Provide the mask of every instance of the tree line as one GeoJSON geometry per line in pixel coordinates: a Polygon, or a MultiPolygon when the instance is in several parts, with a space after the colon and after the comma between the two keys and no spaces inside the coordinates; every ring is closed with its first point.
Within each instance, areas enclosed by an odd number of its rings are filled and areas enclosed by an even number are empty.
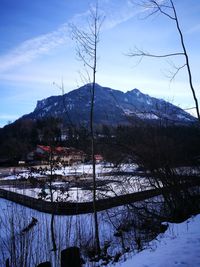
{"type": "MultiPolygon", "coordinates": [[[[96,153],[102,154],[105,160],[117,164],[130,161],[145,165],[148,168],[155,168],[165,164],[172,166],[181,165],[189,165],[198,164],[200,147],[199,139],[200,137],[200,130],[198,126],[170,126],[166,127],[161,125],[142,124],[128,126],[120,125],[117,127],[112,127],[108,125],[97,125],[94,130],[94,135],[96,146],[96,153]]],[[[83,127],[73,127],[64,125],[60,119],[49,117],[50,118],[35,120],[25,120],[21,119],[0,129],[0,160],[2,164],[5,161],[11,164],[20,160],[25,160],[28,153],[35,149],[38,144],[49,145],[53,142],[55,146],[62,146],[73,147],[84,151],[88,156],[91,155],[90,138],[90,129],[83,127]],[[65,133],[65,139],[62,138],[63,132],[65,133]]]]}

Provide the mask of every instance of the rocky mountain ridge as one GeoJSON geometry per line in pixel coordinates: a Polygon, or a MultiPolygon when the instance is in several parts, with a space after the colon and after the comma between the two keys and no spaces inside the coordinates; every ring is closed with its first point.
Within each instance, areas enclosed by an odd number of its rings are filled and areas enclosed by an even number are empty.
{"type": "MultiPolygon", "coordinates": [[[[180,108],[162,99],[155,98],[143,93],[137,89],[134,89],[125,93],[121,91],[112,89],[107,87],[103,87],[97,84],[96,84],[95,89],[94,118],[94,122],[96,125],[103,124],[115,126],[118,125],[129,125],[133,123],[144,121],[152,123],[156,123],[161,121],[165,121],[169,124],[173,123],[176,124],[189,124],[197,122],[195,118],[180,108]]],[[[82,125],[87,126],[89,123],[91,99],[91,84],[87,84],[81,87],[63,95],[49,97],[45,99],[38,101],[35,110],[31,113],[24,116],[25,118],[40,119],[51,116],[63,119],[66,123],[76,125],[82,125]]]]}

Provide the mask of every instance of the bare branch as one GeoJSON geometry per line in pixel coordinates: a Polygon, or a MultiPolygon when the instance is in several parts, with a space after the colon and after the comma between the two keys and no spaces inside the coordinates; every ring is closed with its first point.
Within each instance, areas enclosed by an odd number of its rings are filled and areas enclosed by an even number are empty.
{"type": "Polygon", "coordinates": [[[147,17],[157,14],[161,14],[167,17],[175,22],[175,26],[177,30],[179,38],[180,38],[181,47],[183,52],[177,53],[173,53],[165,54],[161,55],[151,54],[148,52],[142,51],[138,49],[134,52],[129,53],[128,55],[132,57],[141,57],[141,59],[144,57],[160,58],[164,58],[176,56],[184,56],[185,58],[185,64],[184,64],[180,67],[176,68],[175,74],[174,72],[171,79],[171,82],[182,68],[186,67],[187,69],[188,76],[190,89],[192,93],[193,99],[195,103],[197,115],[199,121],[200,123],[200,112],[199,105],[196,93],[196,91],[193,84],[193,80],[188,53],[185,44],[182,31],[179,24],[179,21],[174,3],[174,1],[172,0],[161,1],[157,0],[141,0],[139,5],[143,7],[146,11],[150,11],[150,13],[147,17]]]}
{"type": "Polygon", "coordinates": [[[89,82],[90,84],[91,82],[91,81],[89,73],[87,69],[85,68],[84,72],[85,70],[85,74],[84,74],[80,71],[79,70],[79,74],[82,84],[85,84],[89,82]]]}
{"type": "Polygon", "coordinates": [[[81,51],[77,51],[77,54],[79,58],[79,60],[83,62],[84,66],[86,66],[90,68],[91,69],[93,69],[92,63],[91,65],[86,58],[82,53],[81,51]]]}
{"type": "Polygon", "coordinates": [[[147,57],[162,58],[177,56],[182,56],[185,54],[182,52],[172,53],[160,55],[152,54],[148,52],[146,52],[137,48],[136,47],[136,51],[134,52],[130,52],[128,55],[128,56],[133,57],[147,57]]]}
{"type": "Polygon", "coordinates": [[[174,11],[173,13],[173,8],[169,2],[170,1],[165,1],[164,4],[162,0],[162,2],[157,0],[145,0],[143,1],[137,2],[136,4],[144,9],[144,11],[145,11],[150,13],[146,15],[145,18],[147,18],[156,14],[162,14],[166,16],[172,20],[175,20],[174,11]]]}
{"type": "MultiPolygon", "coordinates": [[[[169,18],[173,20],[175,20],[175,17],[170,15],[169,13],[165,12],[162,8],[167,6],[160,4],[155,0],[151,0],[152,3],[158,11],[169,18]]],[[[169,6],[168,7],[169,9],[169,6]]],[[[171,7],[172,9],[172,6],[171,7]]]]}
{"type": "Polygon", "coordinates": [[[192,108],[186,108],[183,110],[192,110],[196,108],[194,107],[190,107],[192,108]]]}
{"type": "Polygon", "coordinates": [[[173,74],[170,80],[171,83],[175,78],[177,74],[178,74],[180,70],[187,66],[186,63],[181,66],[179,67],[176,67],[176,70],[173,74]]]}

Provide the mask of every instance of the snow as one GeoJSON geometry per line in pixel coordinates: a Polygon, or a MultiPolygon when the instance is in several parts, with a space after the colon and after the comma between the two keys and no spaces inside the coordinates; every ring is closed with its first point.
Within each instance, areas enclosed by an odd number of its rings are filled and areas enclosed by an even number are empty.
{"type": "Polygon", "coordinates": [[[152,102],[150,98],[146,100],[147,105],[152,105],[152,102]]]}
{"type": "Polygon", "coordinates": [[[139,118],[144,119],[158,119],[160,118],[156,115],[155,114],[146,112],[147,113],[138,113],[136,114],[139,118]]]}
{"type": "Polygon", "coordinates": [[[148,248],[134,255],[131,259],[127,259],[126,262],[121,262],[115,265],[115,267],[165,267],[176,267],[180,266],[195,267],[200,267],[200,215],[191,218],[180,224],[170,223],[168,224],[169,226],[167,230],[164,234],[160,234],[155,240],[151,241],[148,248]]]}
{"type": "Polygon", "coordinates": [[[67,109],[72,110],[74,108],[74,104],[71,103],[67,105],[67,109]]]}
{"type": "MultiPolygon", "coordinates": [[[[176,266],[196,267],[200,267],[200,215],[196,215],[182,223],[178,224],[172,223],[168,223],[168,228],[165,233],[159,235],[153,241],[145,243],[144,249],[139,252],[134,246],[134,235],[124,232],[125,244],[129,244],[131,248],[131,252],[127,253],[120,257],[120,262],[116,263],[110,262],[107,266],[122,267],[178,267],[176,266]]],[[[36,211],[0,198],[0,248],[0,265],[4,266],[6,258],[12,255],[11,245],[13,241],[12,236],[13,222],[15,226],[14,230],[16,241],[18,245],[25,240],[28,246],[28,260],[31,262],[37,259],[37,264],[27,265],[34,266],[47,259],[47,255],[53,259],[50,231],[50,225],[51,215],[36,211]],[[25,235],[21,235],[22,230],[30,223],[32,217],[36,218],[38,222],[30,232],[25,235]]],[[[85,255],[85,250],[89,247],[92,234],[92,225],[93,221],[92,214],[87,214],[76,216],[55,216],[55,227],[56,239],[59,245],[59,251],[67,247],[82,244],[82,255],[85,255]]],[[[98,213],[100,221],[99,225],[101,236],[101,245],[106,241],[112,242],[110,244],[109,254],[113,255],[117,252],[121,252],[122,246],[120,239],[114,235],[121,221],[123,222],[127,215],[130,216],[130,213],[122,206],[113,209],[98,213]]],[[[90,263],[88,260],[85,267],[95,267],[100,266],[99,263],[90,263]]],[[[23,250],[24,246],[19,246],[18,255],[23,250]]],[[[57,267],[57,264],[53,264],[52,267],[57,267]]]]}
{"type": "MultiPolygon", "coordinates": [[[[176,267],[180,266],[195,267],[200,266],[200,215],[197,215],[180,224],[168,223],[168,228],[165,233],[158,235],[156,239],[146,244],[142,251],[139,251],[134,248],[129,252],[120,257],[120,262],[116,263],[112,263],[108,266],[123,267],[176,267]]],[[[115,176],[103,176],[103,174],[112,171],[121,171],[130,172],[136,169],[137,165],[127,164],[122,165],[118,168],[115,168],[111,165],[97,164],[97,176],[99,181],[107,180],[111,182],[104,184],[97,192],[98,197],[101,198],[133,192],[148,189],[148,179],[130,175],[115,176]]],[[[54,200],[75,202],[73,201],[88,201],[92,200],[92,190],[84,190],[78,187],[72,186],[63,193],[60,189],[62,187],[68,186],[67,182],[55,181],[52,186],[58,186],[54,194],[54,200]]],[[[66,175],[69,173],[83,173],[92,174],[92,168],[90,164],[86,165],[80,164],[75,166],[63,168],[55,171],[57,174],[66,175]]],[[[41,192],[41,188],[15,188],[6,186],[2,186],[2,188],[35,197],[41,192]]],[[[105,240],[111,240],[113,237],[113,229],[111,232],[111,226],[104,223],[101,227],[101,232],[103,236],[106,236],[105,240]]],[[[33,211],[33,216],[37,218],[39,222],[36,228],[40,226],[42,221],[49,220],[50,215],[44,215],[36,211],[33,211]],[[41,216],[45,216],[45,220],[39,217],[41,216]]],[[[83,215],[75,218],[81,218],[81,226],[83,221],[91,219],[90,215],[83,215]]],[[[64,222],[69,218],[64,216],[56,216],[56,222],[60,217],[61,219],[60,225],[64,225],[64,222]]],[[[113,243],[112,248],[112,253],[116,248],[120,240],[116,238],[113,243]]],[[[4,228],[1,227],[0,236],[4,241],[4,228]]],[[[6,225],[2,216],[0,216],[0,226],[6,225]]],[[[187,172],[187,167],[182,167],[177,169],[177,171],[183,171],[187,172]]],[[[125,218],[121,210],[117,208],[117,214],[125,218]]],[[[1,206],[2,211],[8,212],[8,206],[1,206]]],[[[106,216],[107,211],[99,213],[99,217],[106,216]]],[[[9,229],[7,229],[7,234],[5,237],[9,241],[9,229]]],[[[25,225],[32,219],[30,214],[25,225]]],[[[23,173],[25,178],[29,173],[24,171],[23,173]]],[[[1,203],[11,203],[1,199],[1,203]]],[[[46,233],[45,225],[42,234],[46,233]]],[[[17,176],[10,176],[10,179],[13,179],[17,176]]],[[[12,204],[12,206],[21,207],[16,204],[12,204]]],[[[28,211],[31,210],[27,208],[22,208],[28,211]]],[[[44,189],[48,193],[48,187],[44,189]]],[[[63,248],[67,244],[62,244],[63,248]]],[[[100,265],[91,265],[95,267],[100,265]]],[[[38,233],[42,233],[38,229],[38,233]]],[[[4,247],[5,253],[9,253],[6,251],[4,247]]],[[[18,211],[14,213],[17,215],[18,211]]],[[[89,225],[83,227],[89,227],[89,225]]],[[[45,200],[50,201],[50,199],[45,200]]]]}
{"type": "MultiPolygon", "coordinates": [[[[148,179],[133,174],[137,167],[137,164],[122,164],[116,168],[111,164],[106,163],[96,164],[97,181],[101,185],[97,186],[97,199],[103,199],[136,192],[151,189],[148,179]],[[118,172],[123,172],[123,175],[118,175],[118,172]]],[[[55,169],[52,173],[60,176],[57,181],[52,183],[53,189],[53,201],[83,202],[92,201],[92,191],[93,189],[90,183],[92,182],[92,164],[76,164],[76,165],[55,169]],[[76,174],[81,178],[76,185],[76,174]]],[[[23,186],[16,186],[16,184],[0,185],[3,189],[32,197],[38,198],[41,192],[45,192],[48,196],[43,200],[50,201],[50,195],[49,184],[46,180],[46,184],[45,188],[32,187],[24,185],[23,186]]],[[[1,179],[2,180],[16,180],[21,178],[25,179],[32,178],[44,178],[50,175],[50,171],[35,172],[31,172],[27,170],[25,170],[15,175],[10,175],[1,179]]]]}
{"type": "Polygon", "coordinates": [[[130,115],[134,114],[133,110],[127,109],[123,109],[123,110],[126,115],[130,115]]]}
{"type": "Polygon", "coordinates": [[[133,89],[134,93],[138,96],[140,96],[141,92],[137,89],[133,89]]]}
{"type": "Polygon", "coordinates": [[[19,173],[18,174],[6,176],[0,179],[1,180],[12,180],[23,179],[21,178],[25,179],[28,179],[29,177],[36,178],[43,177],[45,176],[37,173],[33,173],[26,171],[24,171],[19,173]]]}
{"type": "Polygon", "coordinates": [[[48,106],[42,109],[46,112],[50,112],[48,111],[52,108],[51,104],[50,106],[48,106]]]}
{"type": "MultiPolygon", "coordinates": [[[[53,173],[57,175],[64,175],[64,176],[76,174],[92,174],[92,164],[73,164],[75,165],[59,168],[54,170],[53,173]]],[[[104,164],[96,164],[96,174],[98,175],[110,172],[116,172],[120,171],[127,172],[133,172],[138,166],[135,164],[121,164],[120,166],[116,167],[115,167],[111,164],[106,163],[104,164]]],[[[22,170],[22,171],[16,174],[15,175],[11,174],[0,179],[3,180],[13,180],[23,178],[27,179],[29,177],[43,177],[50,174],[50,170],[40,174],[40,173],[35,172],[26,170],[22,170]]]]}
{"type": "Polygon", "coordinates": [[[186,120],[191,121],[191,118],[186,117],[185,115],[179,114],[178,113],[177,117],[182,120],[186,120]]]}
{"type": "Polygon", "coordinates": [[[177,174],[188,175],[196,175],[197,178],[199,174],[200,176],[200,170],[198,166],[197,167],[193,166],[192,168],[188,166],[181,166],[183,167],[178,167],[173,169],[177,174]]]}
{"type": "MultiPolygon", "coordinates": [[[[117,177],[109,176],[103,177],[99,176],[96,181],[102,181],[107,180],[107,184],[97,187],[97,199],[103,199],[140,191],[145,190],[151,189],[147,179],[135,176],[134,177],[130,176],[121,176],[117,177]]],[[[84,181],[80,181],[79,187],[72,186],[67,182],[53,182],[52,185],[56,189],[53,189],[53,201],[82,202],[92,201],[93,197],[93,191],[92,187],[89,189],[85,189],[81,187],[81,183],[84,181]],[[62,187],[64,190],[63,192],[62,187]]],[[[1,188],[6,190],[36,198],[38,198],[38,194],[41,193],[42,189],[37,187],[33,188],[24,188],[7,185],[2,185],[1,188]]],[[[49,196],[43,200],[50,201],[50,191],[47,182],[46,184],[45,192],[49,196]]]]}
{"type": "MultiPolygon", "coordinates": [[[[27,266],[36,266],[40,263],[46,261],[47,259],[52,261],[52,267],[60,266],[54,262],[54,255],[52,251],[51,238],[51,231],[50,227],[51,215],[42,213],[2,199],[0,199],[0,237],[0,266],[5,266],[5,262],[7,258],[16,257],[18,263],[14,266],[23,266],[20,262],[20,257],[27,257],[27,266]],[[36,218],[38,222],[35,227],[33,227],[28,234],[22,236],[22,231],[30,222],[32,217],[36,218]],[[11,244],[15,242],[18,249],[16,249],[16,255],[13,254],[11,244]],[[10,238],[14,230],[15,235],[14,239],[10,238]],[[28,255],[23,255],[25,250],[28,255]],[[15,226],[13,229],[13,221],[15,226]]],[[[92,215],[82,215],[80,216],[55,216],[55,224],[56,226],[55,230],[57,234],[56,239],[59,244],[59,254],[62,247],[63,250],[70,245],[72,246],[77,245],[78,235],[78,231],[76,232],[75,228],[81,219],[81,228],[88,236],[88,240],[93,231],[91,225],[92,219],[92,215]],[[75,229],[72,231],[67,229],[75,229]]]]}

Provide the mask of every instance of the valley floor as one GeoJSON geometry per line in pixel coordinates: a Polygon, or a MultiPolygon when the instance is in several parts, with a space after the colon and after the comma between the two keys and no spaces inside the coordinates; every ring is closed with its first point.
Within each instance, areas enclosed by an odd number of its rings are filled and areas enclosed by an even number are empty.
{"type": "MultiPolygon", "coordinates": [[[[137,172],[136,174],[137,165],[133,164],[122,164],[116,168],[110,164],[106,166],[102,164],[96,164],[97,186],[97,199],[102,199],[146,190],[151,188],[148,179],[142,176],[137,172]]],[[[83,202],[88,201],[92,201],[93,194],[92,177],[92,164],[81,164],[74,166],[56,169],[53,174],[57,175],[56,181],[52,182],[53,197],[54,201],[83,202]]],[[[36,170],[32,171],[24,169],[15,174],[11,173],[0,178],[0,188],[20,194],[26,195],[35,198],[40,198],[43,193],[43,199],[51,202],[49,184],[46,180],[50,173],[49,170],[36,170]],[[25,183],[31,178],[33,180],[39,179],[45,183],[45,186],[32,185],[25,183]]]]}
{"type": "MultiPolygon", "coordinates": [[[[156,239],[145,245],[141,251],[134,250],[135,248],[130,253],[122,255],[118,263],[111,262],[108,266],[123,267],[200,267],[200,214],[178,224],[172,223],[168,223],[168,228],[163,234],[159,234],[156,239]]],[[[115,170],[108,166],[105,167],[99,164],[97,167],[98,180],[101,193],[100,198],[111,196],[115,194],[121,194],[141,191],[149,188],[148,180],[144,177],[139,175],[134,176],[130,173],[135,173],[137,166],[124,165],[119,169],[115,170]],[[106,175],[109,171],[113,174],[106,175]]],[[[4,245],[7,254],[7,243],[10,239],[10,228],[7,221],[12,222],[13,219],[7,220],[8,215],[16,220],[17,228],[20,222],[22,224],[19,228],[15,229],[17,234],[29,223],[31,217],[37,218],[38,222],[34,229],[35,232],[37,228],[38,237],[35,234],[33,239],[37,237],[39,239],[33,242],[33,248],[41,238],[41,234],[44,235],[44,240],[48,240],[49,236],[45,236],[49,227],[50,215],[37,212],[20,206],[1,199],[1,211],[0,222],[1,228],[0,235],[2,242],[0,242],[0,263],[5,261],[4,254],[1,260],[1,250],[4,245]],[[19,206],[22,211],[24,222],[19,218],[14,217],[19,215],[19,206]],[[45,226],[40,222],[46,222],[45,226]]],[[[92,191],[90,183],[91,165],[79,165],[79,166],[57,170],[56,174],[67,181],[58,181],[54,182],[55,190],[54,194],[57,199],[61,187],[68,184],[68,176],[73,176],[74,174],[88,174],[84,179],[79,181],[79,187],[74,184],[74,179],[69,182],[73,185],[68,189],[68,193],[67,201],[75,201],[79,200],[84,201],[91,199],[91,193],[92,191]],[[82,182],[87,182],[84,189],[82,182]]],[[[129,218],[130,213],[123,215],[123,207],[119,207],[112,210],[110,215],[108,211],[101,212],[99,216],[103,221],[100,231],[104,237],[106,236],[105,240],[112,240],[113,252],[117,251],[120,241],[119,237],[115,236],[117,227],[114,227],[113,224],[108,224],[111,217],[118,227],[119,216],[123,218],[129,218]],[[111,235],[112,226],[114,230],[111,235]]],[[[71,217],[63,216],[56,216],[56,231],[61,231],[64,225],[70,225],[69,229],[76,229],[74,226],[84,227],[80,233],[85,233],[84,240],[90,240],[90,227],[92,216],[88,215],[83,215],[71,217]],[[75,222],[72,228],[73,219],[75,222]],[[88,221],[86,225],[82,223],[88,221]],[[60,219],[60,226],[58,223],[60,219]]],[[[0,187],[23,194],[26,194],[33,197],[37,197],[42,188],[20,188],[18,182],[22,178],[26,181],[30,175],[29,171],[23,171],[18,175],[10,174],[1,178],[1,182],[10,181],[12,185],[13,180],[17,182],[17,186],[13,187],[9,185],[1,185],[0,187]]],[[[31,178],[45,179],[49,172],[44,174],[31,172],[31,178]]],[[[178,170],[182,173],[187,171],[186,167],[178,170]]],[[[41,241],[41,249],[38,253],[43,250],[41,241]]],[[[63,247],[69,244],[62,243],[63,247]]],[[[74,237],[76,232],[73,232],[73,239],[74,237]]],[[[57,236],[64,236],[62,235],[57,233],[57,236]]],[[[133,244],[132,236],[130,240],[133,244]]],[[[44,255],[39,255],[42,259],[44,255]]],[[[44,189],[48,192],[48,188],[44,189]]],[[[50,251],[49,246],[47,251],[50,251]]]]}

